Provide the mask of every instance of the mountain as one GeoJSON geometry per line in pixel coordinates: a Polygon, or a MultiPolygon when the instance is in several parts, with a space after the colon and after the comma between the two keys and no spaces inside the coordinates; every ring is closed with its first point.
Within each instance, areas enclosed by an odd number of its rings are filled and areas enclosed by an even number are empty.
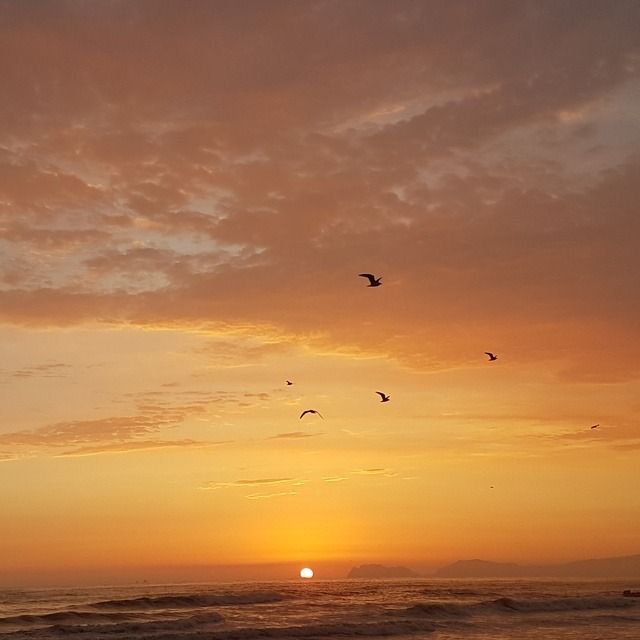
{"type": "Polygon", "coordinates": [[[436,571],[435,575],[438,577],[476,577],[480,578],[507,577],[514,577],[524,575],[523,570],[528,569],[513,563],[500,563],[476,559],[459,561],[441,568],[436,571]]]}
{"type": "Polygon", "coordinates": [[[579,577],[591,578],[612,577],[633,577],[640,578],[640,554],[636,555],[587,560],[568,563],[559,566],[563,569],[563,576],[575,575],[579,577]]]}
{"type": "Polygon", "coordinates": [[[347,578],[375,579],[386,578],[415,578],[420,576],[409,568],[399,566],[391,567],[375,564],[367,564],[356,567],[353,567],[348,573],[347,578]]]}
{"type": "Polygon", "coordinates": [[[586,560],[554,565],[520,565],[512,563],[499,563],[474,559],[455,562],[439,569],[435,573],[436,577],[455,578],[498,578],[537,577],[576,578],[640,578],[640,554],[637,555],[586,560]]]}

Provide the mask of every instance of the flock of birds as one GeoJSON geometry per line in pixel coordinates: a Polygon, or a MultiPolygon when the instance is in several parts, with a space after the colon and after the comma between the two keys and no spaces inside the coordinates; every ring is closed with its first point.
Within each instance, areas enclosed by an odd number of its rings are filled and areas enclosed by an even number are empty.
{"type": "MultiPolygon", "coordinates": [[[[382,277],[377,277],[373,274],[367,273],[362,273],[357,276],[368,279],[369,282],[368,287],[377,287],[381,286],[382,277]]],[[[314,409],[306,409],[301,414],[299,418],[301,419],[308,414],[317,415],[321,418],[323,418],[322,414],[318,411],[314,409]]],[[[390,395],[387,394],[381,391],[374,392],[380,396],[380,402],[384,403],[390,401],[390,395]]],[[[487,354],[490,356],[490,360],[495,360],[498,358],[493,354],[487,354]]],[[[286,385],[289,386],[293,384],[291,380],[286,380],[286,385]]]]}
{"type": "MultiPolygon", "coordinates": [[[[357,276],[365,278],[369,281],[368,287],[378,287],[382,285],[382,277],[377,277],[373,274],[369,273],[362,273],[357,276]]],[[[301,419],[306,415],[316,415],[323,419],[324,419],[321,413],[315,409],[305,409],[298,418],[301,419]]],[[[380,396],[380,402],[384,403],[390,401],[390,395],[387,394],[381,391],[376,391],[375,393],[380,396]]],[[[488,362],[494,362],[499,358],[496,354],[487,351],[483,353],[488,356],[488,362]]],[[[286,385],[289,386],[293,385],[292,381],[286,379],[286,385]]],[[[595,429],[600,426],[599,423],[591,426],[590,429],[595,429]]]]}
{"type": "MultiPolygon", "coordinates": [[[[381,286],[382,277],[377,277],[373,274],[367,273],[362,273],[357,276],[368,279],[369,282],[368,287],[377,287],[381,286]]],[[[322,414],[315,409],[306,409],[301,414],[299,418],[301,419],[306,415],[310,414],[313,415],[317,415],[321,418],[323,418],[322,414]]],[[[380,402],[385,403],[390,401],[390,395],[387,394],[381,391],[376,391],[375,393],[380,396],[380,402]]],[[[497,355],[490,352],[484,352],[489,358],[489,362],[497,360],[497,355]]],[[[286,379],[286,385],[289,386],[293,385],[292,381],[286,379]]]]}

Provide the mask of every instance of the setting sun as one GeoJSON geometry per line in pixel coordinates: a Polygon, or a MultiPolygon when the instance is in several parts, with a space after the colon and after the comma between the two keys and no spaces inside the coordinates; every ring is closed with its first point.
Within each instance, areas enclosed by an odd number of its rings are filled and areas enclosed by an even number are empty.
{"type": "Polygon", "coordinates": [[[307,567],[303,568],[300,572],[300,577],[305,579],[309,579],[313,577],[314,573],[312,569],[307,567]]]}

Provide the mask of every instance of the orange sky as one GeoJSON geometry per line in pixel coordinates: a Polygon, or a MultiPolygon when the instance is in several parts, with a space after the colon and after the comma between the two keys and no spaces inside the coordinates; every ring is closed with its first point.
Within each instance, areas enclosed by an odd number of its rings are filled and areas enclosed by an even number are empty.
{"type": "Polygon", "coordinates": [[[462,558],[544,563],[640,552],[638,465],[640,450],[640,314],[637,247],[640,236],[640,8],[636,2],[303,1],[81,2],[0,2],[0,364],[0,583],[293,576],[307,564],[321,577],[341,576],[356,562],[400,563],[424,570],[462,558]],[[383,287],[368,288],[360,272],[383,275],[383,287]],[[311,407],[325,417],[297,417],[311,407]],[[391,394],[391,402],[380,404],[377,390],[391,394]],[[488,364],[484,351],[500,355],[488,364]]]}

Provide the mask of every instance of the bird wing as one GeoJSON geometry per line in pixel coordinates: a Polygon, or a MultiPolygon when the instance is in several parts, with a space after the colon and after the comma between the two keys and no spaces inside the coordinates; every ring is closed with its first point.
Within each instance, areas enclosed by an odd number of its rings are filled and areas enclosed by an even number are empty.
{"type": "Polygon", "coordinates": [[[363,277],[367,278],[370,282],[372,284],[377,280],[373,274],[365,273],[361,273],[363,274],[359,274],[358,273],[359,277],[363,277]]]}
{"type": "Polygon", "coordinates": [[[301,413],[300,418],[301,420],[307,413],[311,413],[310,412],[309,410],[306,410],[301,413]]]}
{"type": "Polygon", "coordinates": [[[382,392],[376,391],[375,393],[377,394],[383,399],[388,396],[382,392]]]}
{"type": "Polygon", "coordinates": [[[491,358],[493,358],[496,356],[493,353],[489,352],[483,352],[491,358]]]}

